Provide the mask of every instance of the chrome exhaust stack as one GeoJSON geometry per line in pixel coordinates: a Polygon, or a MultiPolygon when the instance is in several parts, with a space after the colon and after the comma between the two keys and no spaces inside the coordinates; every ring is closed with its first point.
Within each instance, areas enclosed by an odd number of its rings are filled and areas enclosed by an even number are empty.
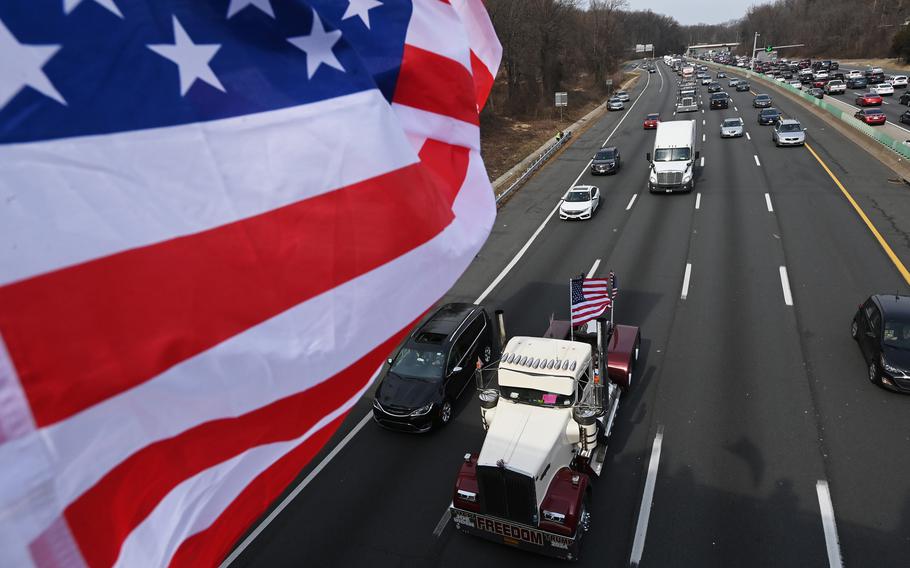
{"type": "Polygon", "coordinates": [[[606,320],[603,316],[596,319],[596,341],[597,365],[594,377],[594,405],[598,416],[602,416],[606,411],[604,386],[608,378],[608,368],[606,356],[606,343],[608,339],[606,332],[606,320]]]}
{"type": "Polygon", "coordinates": [[[504,312],[501,308],[495,311],[495,318],[499,341],[500,353],[505,349],[506,345],[506,332],[504,320],[504,312]]]}

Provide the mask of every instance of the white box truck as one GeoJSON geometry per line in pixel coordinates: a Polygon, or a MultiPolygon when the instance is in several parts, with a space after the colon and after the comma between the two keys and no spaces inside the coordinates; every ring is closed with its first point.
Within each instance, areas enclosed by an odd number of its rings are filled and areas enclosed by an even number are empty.
{"type": "Polygon", "coordinates": [[[695,186],[695,165],[700,153],[695,150],[696,130],[696,124],[694,120],[659,122],[656,133],[653,151],[646,156],[651,165],[650,169],[648,186],[650,192],[691,191],[695,186]]]}

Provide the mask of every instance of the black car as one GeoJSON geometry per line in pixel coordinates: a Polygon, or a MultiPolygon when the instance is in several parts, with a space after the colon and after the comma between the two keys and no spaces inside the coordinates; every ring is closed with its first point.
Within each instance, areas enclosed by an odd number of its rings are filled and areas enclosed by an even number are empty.
{"type": "Polygon", "coordinates": [[[747,82],[740,82],[735,87],[736,91],[741,92],[747,92],[751,90],[751,85],[747,82]]]}
{"type": "Polygon", "coordinates": [[[463,391],[470,390],[478,361],[485,364],[493,360],[493,337],[491,320],[483,308],[474,304],[455,303],[444,305],[413,331],[393,359],[389,359],[390,368],[380,380],[373,399],[373,417],[381,426],[411,432],[426,432],[435,427],[446,425],[452,418],[456,401],[463,391]]]}
{"type": "Polygon", "coordinates": [[[901,392],[910,392],[910,296],[890,295],[873,295],[860,306],[851,324],[851,335],[858,342],[868,368],[868,378],[872,383],[901,392]]]}
{"type": "Polygon", "coordinates": [[[615,147],[606,147],[597,151],[592,160],[590,169],[592,174],[606,174],[615,173],[621,168],[621,160],[620,151],[615,147]]]}
{"type": "Polygon", "coordinates": [[[758,123],[761,125],[772,125],[777,123],[781,118],[781,114],[779,110],[775,108],[765,108],[760,111],[758,115],[758,123]]]}
{"type": "Polygon", "coordinates": [[[864,77],[854,77],[846,79],[846,84],[847,88],[852,89],[862,89],[866,88],[868,84],[868,80],[864,77]]]}
{"type": "Polygon", "coordinates": [[[729,108],[729,94],[722,92],[717,93],[712,93],[710,100],[710,109],[725,109],[729,108]]]}
{"type": "Polygon", "coordinates": [[[707,90],[710,93],[714,93],[719,92],[722,90],[722,86],[718,83],[717,82],[713,82],[708,85],[707,90]]]}
{"type": "Polygon", "coordinates": [[[905,111],[900,115],[899,120],[901,123],[910,124],[910,110],[906,111],[905,111]]]}
{"type": "Polygon", "coordinates": [[[772,103],[772,99],[769,95],[765,94],[759,94],[754,97],[752,104],[754,108],[766,108],[770,107],[772,103]]]}
{"type": "Polygon", "coordinates": [[[899,99],[899,103],[903,105],[910,105],[910,91],[909,91],[902,94],[901,95],[899,99]]]}
{"type": "Polygon", "coordinates": [[[823,99],[824,97],[824,90],[820,88],[812,88],[807,91],[807,95],[813,96],[818,99],[823,99]]]}

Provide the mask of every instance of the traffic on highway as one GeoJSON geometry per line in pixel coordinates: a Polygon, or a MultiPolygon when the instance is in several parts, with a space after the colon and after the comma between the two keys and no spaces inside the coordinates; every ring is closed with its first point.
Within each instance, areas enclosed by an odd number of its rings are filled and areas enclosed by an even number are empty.
{"type": "MultiPolygon", "coordinates": [[[[910,556],[910,431],[910,296],[910,186],[790,95],[768,91],[735,69],[669,57],[643,62],[636,82],[610,99],[602,116],[582,131],[500,209],[491,236],[464,275],[390,357],[371,390],[269,515],[224,563],[231,566],[553,566],[555,556],[585,566],[902,566],[910,556]]],[[[796,62],[790,76],[849,107],[869,89],[839,88],[833,74],[851,72],[838,66],[796,62]],[[831,78],[815,87],[821,71],[831,78]]],[[[898,80],[880,103],[889,124],[899,122],[898,102],[907,85],[898,80]]]]}

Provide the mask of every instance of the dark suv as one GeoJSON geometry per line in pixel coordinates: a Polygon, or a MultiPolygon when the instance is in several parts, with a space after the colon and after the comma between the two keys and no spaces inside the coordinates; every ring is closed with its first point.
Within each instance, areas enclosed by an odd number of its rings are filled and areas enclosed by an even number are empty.
{"type": "Polygon", "coordinates": [[[868,368],[868,378],[874,384],[898,391],[910,393],[910,296],[901,296],[894,294],[872,296],[860,306],[851,324],[851,335],[858,343],[868,368]]]}
{"type": "Polygon", "coordinates": [[[621,168],[621,158],[619,149],[612,146],[599,149],[592,160],[590,170],[592,174],[608,174],[615,173],[621,168]]]}
{"type": "Polygon", "coordinates": [[[777,123],[781,119],[781,115],[780,111],[773,107],[771,108],[765,108],[761,110],[758,114],[758,123],[761,125],[773,125],[777,123]]]}
{"type": "Polygon", "coordinates": [[[729,98],[728,94],[723,92],[711,94],[710,103],[710,109],[725,109],[729,108],[729,98]]]}
{"type": "Polygon", "coordinates": [[[854,77],[846,79],[846,84],[847,88],[852,89],[862,89],[866,88],[868,84],[868,80],[864,77],[854,77]]]}
{"type": "Polygon", "coordinates": [[[426,432],[437,426],[444,426],[452,419],[456,400],[466,390],[470,389],[477,364],[488,364],[493,358],[493,342],[492,323],[484,308],[473,304],[455,303],[442,306],[410,335],[395,357],[389,360],[390,367],[380,380],[373,399],[373,417],[381,426],[411,432],[426,432]]]}

